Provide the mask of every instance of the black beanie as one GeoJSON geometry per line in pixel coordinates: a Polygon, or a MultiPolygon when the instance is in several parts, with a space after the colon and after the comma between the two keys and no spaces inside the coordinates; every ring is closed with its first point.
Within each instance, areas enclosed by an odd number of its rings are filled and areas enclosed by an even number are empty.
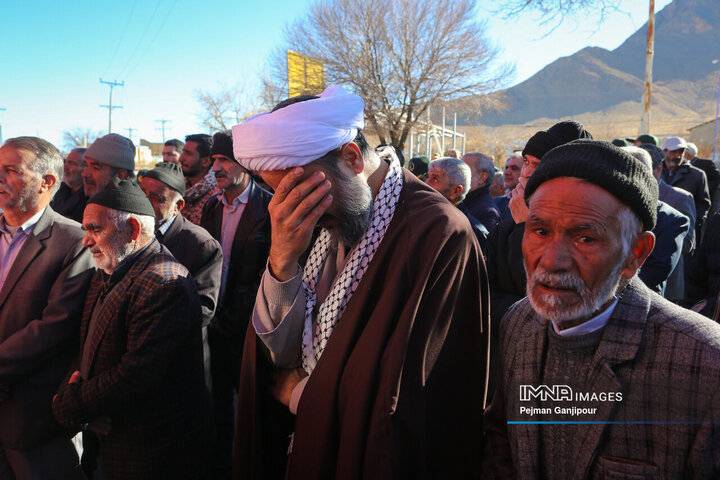
{"type": "Polygon", "coordinates": [[[525,147],[522,152],[523,157],[528,154],[540,159],[550,150],[558,146],[571,141],[584,138],[593,139],[592,135],[584,129],[583,125],[575,121],[569,120],[560,122],[554,125],[546,131],[539,131],[528,140],[525,147]]]}
{"type": "Polygon", "coordinates": [[[211,151],[211,155],[222,155],[234,160],[233,145],[232,135],[228,132],[218,132],[213,135],[213,143],[211,151]]]}
{"type": "Polygon", "coordinates": [[[96,193],[88,200],[87,204],[96,204],[105,207],[130,213],[155,217],[155,213],[151,204],[140,187],[130,180],[120,180],[114,177],[110,184],[104,189],[96,193]]]}
{"type": "Polygon", "coordinates": [[[178,192],[184,197],[186,190],[185,178],[183,174],[182,169],[178,164],[170,162],[160,162],[151,170],[146,173],[144,177],[147,178],[151,178],[161,182],[178,192]]]}
{"type": "Polygon", "coordinates": [[[645,164],[609,142],[581,139],[554,148],[545,155],[528,181],[524,191],[526,203],[538,187],[543,183],[554,178],[571,177],[582,179],[599,186],[613,195],[632,210],[642,221],[644,230],[649,231],[653,229],[656,223],[658,196],[657,182],[645,164]]]}

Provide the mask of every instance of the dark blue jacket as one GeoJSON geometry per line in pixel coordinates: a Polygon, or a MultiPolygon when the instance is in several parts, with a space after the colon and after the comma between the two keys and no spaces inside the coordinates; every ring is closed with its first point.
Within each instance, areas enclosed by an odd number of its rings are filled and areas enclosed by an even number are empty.
{"type": "Polygon", "coordinates": [[[482,223],[488,231],[492,231],[495,226],[500,220],[500,213],[489,193],[489,185],[478,188],[469,192],[463,202],[467,211],[474,217],[482,223]]]}

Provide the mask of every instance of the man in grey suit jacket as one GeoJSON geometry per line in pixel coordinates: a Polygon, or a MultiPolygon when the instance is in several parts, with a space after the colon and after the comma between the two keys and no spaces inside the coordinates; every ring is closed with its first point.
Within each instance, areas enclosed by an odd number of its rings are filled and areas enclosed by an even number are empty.
{"type": "Polygon", "coordinates": [[[606,142],[579,140],[550,150],[528,182],[524,193],[530,208],[523,241],[528,297],[515,304],[502,320],[500,335],[500,370],[497,392],[486,414],[486,478],[719,478],[720,469],[720,326],[669,302],[647,289],[635,275],[655,245],[651,231],[656,221],[657,185],[649,170],[629,154],[606,142]]]}
{"type": "Polygon", "coordinates": [[[52,417],[51,400],[76,350],[82,306],[94,271],[91,254],[79,244],[83,234],[79,224],[54,212],[49,204],[60,183],[63,165],[62,159],[56,148],[44,140],[33,137],[19,137],[8,140],[0,150],[0,229],[0,479],[62,479],[83,478],[69,432],[62,430],[52,417]]]}

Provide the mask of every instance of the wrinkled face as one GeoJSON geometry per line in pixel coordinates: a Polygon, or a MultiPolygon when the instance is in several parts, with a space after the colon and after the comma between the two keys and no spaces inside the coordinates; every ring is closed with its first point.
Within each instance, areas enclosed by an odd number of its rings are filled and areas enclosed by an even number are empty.
{"type": "Polygon", "coordinates": [[[31,152],[16,149],[10,146],[5,146],[0,149],[0,210],[7,211],[16,211],[23,214],[35,210],[38,204],[38,199],[43,179],[29,167],[35,156],[31,152]]]}
{"type": "Polygon", "coordinates": [[[232,189],[241,186],[243,183],[246,172],[244,168],[237,162],[235,160],[223,155],[213,155],[213,172],[216,178],[217,187],[224,190],[232,189]]]}
{"type": "Polygon", "coordinates": [[[181,166],[183,173],[186,177],[194,177],[205,173],[206,169],[202,163],[202,159],[197,149],[198,142],[188,141],[183,148],[182,153],[179,158],[179,162],[181,166]]]}
{"type": "Polygon", "coordinates": [[[440,169],[431,167],[426,182],[429,186],[436,190],[446,198],[452,202],[456,199],[458,195],[453,193],[456,186],[452,185],[445,172],[440,169]]]}
{"type": "Polygon", "coordinates": [[[113,168],[86,156],[85,163],[85,167],[82,172],[82,177],[86,196],[90,197],[96,193],[106,188],[110,183],[114,175],[113,168]]]}
{"type": "Polygon", "coordinates": [[[175,199],[177,198],[176,191],[171,188],[164,183],[153,178],[145,177],[140,184],[140,187],[152,204],[155,214],[157,225],[161,225],[166,221],[172,218],[179,213],[179,208],[175,199]]]}
{"type": "Polygon", "coordinates": [[[685,149],[681,149],[675,150],[670,151],[666,149],[664,151],[665,155],[665,159],[664,161],[666,166],[669,170],[673,170],[678,167],[683,160],[683,156],[685,149]]]}
{"type": "Polygon", "coordinates": [[[110,216],[110,209],[91,203],[85,207],[83,219],[83,227],[85,234],[81,244],[90,250],[98,267],[107,273],[112,274],[120,263],[133,252],[130,229],[119,231],[115,226],[110,216]]]}
{"type": "Polygon", "coordinates": [[[625,207],[614,196],[597,186],[575,178],[564,177],[550,180],[539,186],[530,199],[529,212],[522,244],[527,280],[527,294],[533,308],[539,315],[554,321],[565,321],[589,318],[612,300],[620,282],[623,269],[628,260],[628,255],[623,248],[620,225],[617,219],[618,213],[625,207]]]}
{"type": "MultiPolygon", "coordinates": [[[[373,209],[373,201],[371,189],[365,180],[357,176],[348,176],[341,172],[336,175],[331,174],[323,167],[314,162],[303,166],[304,173],[298,184],[320,170],[325,174],[325,178],[331,182],[332,203],[326,212],[319,220],[319,225],[331,231],[332,235],[347,246],[352,246],[356,244],[369,227],[373,209]]],[[[289,173],[292,169],[264,171],[258,172],[267,184],[276,190],[283,177],[289,173]]]]}
{"type": "Polygon", "coordinates": [[[75,151],[71,151],[64,161],[63,168],[63,181],[74,189],[83,186],[82,173],[85,166],[82,154],[75,151]]]}
{"type": "Polygon", "coordinates": [[[514,188],[517,184],[520,177],[522,166],[523,168],[524,163],[523,159],[518,157],[510,157],[506,162],[504,169],[503,176],[503,181],[506,189],[510,189],[514,188]]]}
{"type": "Polygon", "coordinates": [[[164,162],[167,162],[179,164],[179,160],[181,155],[174,146],[170,145],[164,145],[162,151],[162,157],[164,162]]]}

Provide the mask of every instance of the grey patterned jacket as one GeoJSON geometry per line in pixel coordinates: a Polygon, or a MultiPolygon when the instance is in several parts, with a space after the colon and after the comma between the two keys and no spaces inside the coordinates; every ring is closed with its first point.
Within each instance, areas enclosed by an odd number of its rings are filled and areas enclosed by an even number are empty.
{"type": "MultiPolygon", "coordinates": [[[[595,354],[588,378],[594,392],[621,392],[621,401],[579,401],[565,403],[579,407],[590,406],[598,409],[593,414],[580,417],[566,416],[566,420],[582,419],[598,422],[594,424],[566,425],[567,432],[580,446],[577,457],[567,459],[573,466],[573,478],[720,478],[720,326],[695,313],[672,304],[648,289],[635,277],[624,291],[603,333],[595,354]]],[[[544,420],[542,416],[520,415],[520,408],[541,407],[549,400],[538,389],[520,399],[520,385],[538,386],[548,340],[548,322],[534,312],[526,298],[512,307],[502,321],[500,333],[500,370],[496,395],[485,413],[486,426],[485,478],[537,478],[544,476],[541,464],[541,426],[536,424],[511,424],[507,422],[544,420]]]]}

